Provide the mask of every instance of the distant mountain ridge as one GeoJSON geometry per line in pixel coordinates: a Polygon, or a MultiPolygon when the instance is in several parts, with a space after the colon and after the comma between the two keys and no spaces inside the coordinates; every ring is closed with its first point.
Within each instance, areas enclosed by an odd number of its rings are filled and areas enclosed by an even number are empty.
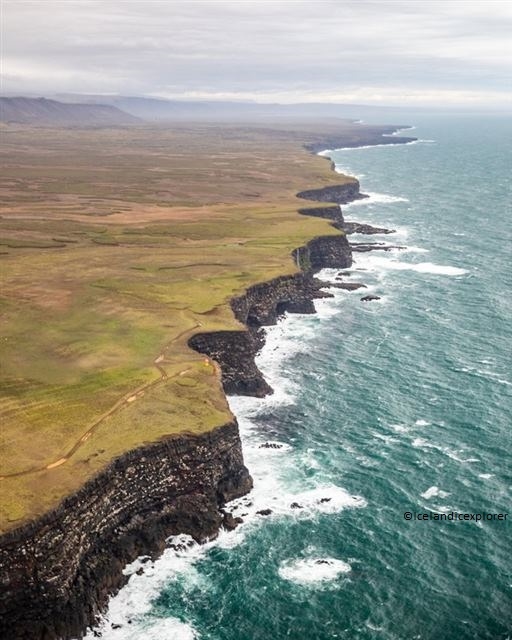
{"type": "Polygon", "coordinates": [[[140,122],[139,118],[131,114],[124,112],[116,106],[108,104],[87,104],[67,103],[45,98],[7,97],[0,97],[0,122],[53,126],[112,126],[136,124],[140,122]]]}
{"type": "Polygon", "coordinates": [[[358,119],[368,115],[385,115],[390,108],[362,105],[323,103],[300,103],[290,104],[226,101],[177,100],[138,96],[104,95],[56,94],[56,99],[69,103],[109,104],[146,121],[226,121],[233,122],[278,119],[328,118],[345,119],[358,119]]]}

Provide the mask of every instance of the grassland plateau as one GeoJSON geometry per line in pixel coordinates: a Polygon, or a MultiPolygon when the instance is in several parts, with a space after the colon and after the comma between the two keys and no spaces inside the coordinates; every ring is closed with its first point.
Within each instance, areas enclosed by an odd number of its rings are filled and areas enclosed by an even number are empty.
{"type": "Polygon", "coordinates": [[[238,427],[226,403],[225,392],[261,395],[270,391],[253,361],[262,339],[257,326],[273,323],[283,310],[311,312],[321,284],[311,274],[324,266],[350,266],[351,252],[339,207],[305,205],[306,200],[342,202],[360,197],[357,180],[335,174],[326,160],[310,152],[320,148],[364,144],[406,142],[406,138],[382,138],[394,127],[364,127],[337,120],[319,125],[280,122],[276,125],[178,124],[83,129],[30,127],[25,124],[1,124],[0,247],[2,286],[0,301],[1,390],[0,403],[0,638],[50,640],[82,637],[126,579],[122,568],[141,554],[159,555],[171,535],[186,532],[199,541],[214,537],[221,527],[237,526],[223,505],[249,492],[253,483],[244,462],[238,427]]]}
{"type": "Polygon", "coordinates": [[[357,144],[380,136],[385,128],[359,126],[341,121],[328,124],[230,125],[192,124],[96,129],[62,129],[4,125],[1,130],[1,184],[0,253],[2,276],[0,332],[1,358],[1,461],[0,532],[8,531],[48,511],[118,456],[137,447],[176,433],[203,433],[231,419],[216,364],[187,347],[187,341],[196,332],[243,328],[234,318],[228,300],[255,283],[298,271],[290,255],[292,250],[317,235],[340,234],[324,220],[297,215],[299,190],[349,182],[354,179],[334,174],[325,160],[308,152],[303,145],[317,146],[329,141],[357,144]]]}
{"type": "Polygon", "coordinates": [[[201,434],[232,420],[215,362],[190,349],[186,343],[195,332],[243,328],[234,318],[228,300],[253,284],[298,271],[290,252],[316,235],[339,234],[324,220],[297,215],[297,191],[348,182],[353,178],[333,174],[326,160],[310,153],[304,148],[343,139],[345,145],[377,138],[386,128],[361,127],[341,121],[317,126],[309,124],[139,126],[103,129],[62,129],[4,125],[1,130],[1,182],[0,256],[3,286],[0,301],[1,387],[0,414],[1,426],[0,532],[6,532],[47,512],[121,454],[175,433],[201,434]]]}

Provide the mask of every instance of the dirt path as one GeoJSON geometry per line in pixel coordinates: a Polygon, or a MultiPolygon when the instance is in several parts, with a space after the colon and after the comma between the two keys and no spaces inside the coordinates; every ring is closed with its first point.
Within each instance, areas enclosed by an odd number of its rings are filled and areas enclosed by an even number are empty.
{"type": "Polygon", "coordinates": [[[38,467],[34,467],[30,469],[3,475],[0,475],[0,480],[8,478],[22,476],[46,470],[50,470],[58,467],[66,463],[76,452],[93,434],[104,421],[125,406],[135,401],[143,396],[145,392],[163,382],[180,376],[190,371],[190,367],[181,371],[170,377],[160,363],[164,361],[165,357],[165,353],[170,346],[184,336],[194,331],[202,325],[197,320],[194,326],[183,331],[172,339],[164,348],[162,352],[153,362],[154,366],[158,370],[160,377],[152,382],[146,383],[125,394],[109,409],[93,421],[87,428],[84,434],[80,437],[66,454],[57,460],[49,464],[38,467]]]}

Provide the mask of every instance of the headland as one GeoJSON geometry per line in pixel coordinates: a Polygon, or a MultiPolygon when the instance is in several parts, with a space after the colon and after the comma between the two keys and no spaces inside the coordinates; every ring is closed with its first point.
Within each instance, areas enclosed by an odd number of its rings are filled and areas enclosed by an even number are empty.
{"type": "Polygon", "coordinates": [[[271,324],[284,312],[314,312],[313,298],[327,295],[313,275],[319,268],[351,266],[351,252],[338,205],[362,196],[356,179],[332,173],[326,160],[307,152],[330,147],[405,142],[412,139],[381,138],[395,127],[366,128],[345,123],[321,127],[192,126],[87,132],[10,128],[4,153],[7,170],[2,188],[7,204],[2,212],[2,249],[7,284],[5,299],[5,394],[2,408],[7,425],[2,480],[0,562],[3,578],[1,633],[10,638],[64,638],[80,636],[123,582],[122,567],[141,553],[159,554],[168,536],[182,531],[201,541],[215,536],[220,526],[234,526],[222,513],[224,503],[251,490],[251,480],[243,459],[236,421],[229,411],[224,392],[263,395],[271,391],[253,362],[262,340],[261,326],[271,324]],[[304,208],[304,200],[332,204],[304,208]]]}

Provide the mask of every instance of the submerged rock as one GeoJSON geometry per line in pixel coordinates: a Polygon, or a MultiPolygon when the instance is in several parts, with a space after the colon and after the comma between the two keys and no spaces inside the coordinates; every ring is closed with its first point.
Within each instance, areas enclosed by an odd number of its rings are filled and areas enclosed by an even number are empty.
{"type": "Polygon", "coordinates": [[[243,524],[243,519],[240,517],[234,517],[232,513],[226,512],[223,519],[222,525],[226,530],[231,531],[237,528],[239,524],[243,524]]]}
{"type": "Polygon", "coordinates": [[[366,287],[368,286],[363,283],[357,282],[352,282],[346,283],[344,282],[338,283],[339,282],[331,284],[332,287],[350,291],[359,289],[360,288],[368,288],[366,287]]]}

